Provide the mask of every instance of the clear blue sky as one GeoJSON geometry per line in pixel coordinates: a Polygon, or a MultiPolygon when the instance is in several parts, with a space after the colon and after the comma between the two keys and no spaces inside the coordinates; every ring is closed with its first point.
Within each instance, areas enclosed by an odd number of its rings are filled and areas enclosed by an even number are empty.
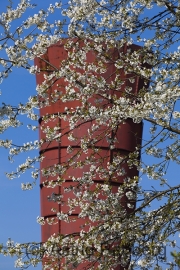
{"type": "MultiPolygon", "coordinates": [[[[7,239],[10,237],[16,242],[22,243],[32,241],[40,241],[40,225],[37,225],[36,218],[40,213],[39,185],[37,185],[32,191],[21,191],[21,182],[27,182],[31,179],[29,174],[24,174],[19,178],[12,180],[7,179],[4,173],[6,172],[10,172],[15,169],[16,165],[24,162],[24,155],[15,158],[15,164],[10,164],[7,157],[9,152],[1,148],[0,151],[0,229],[0,243],[6,243],[7,239]]],[[[35,92],[35,77],[29,75],[27,71],[20,70],[16,69],[11,75],[1,86],[2,92],[2,96],[0,96],[0,102],[7,102],[15,105],[24,100],[35,92]]],[[[30,132],[26,127],[26,123],[31,122],[26,119],[25,127],[16,129],[10,128],[4,135],[0,135],[0,139],[6,137],[13,138],[16,143],[30,140],[34,140],[38,138],[38,132],[30,132]]],[[[14,259],[0,255],[0,269],[9,270],[13,269],[14,259]]],[[[39,266],[37,269],[41,269],[39,266]]]]}
{"type": "MultiPolygon", "coordinates": [[[[38,242],[41,240],[40,225],[36,223],[36,219],[40,214],[40,198],[39,181],[37,181],[37,185],[32,191],[21,191],[21,183],[30,181],[30,174],[24,174],[19,178],[12,180],[8,180],[5,175],[5,172],[10,172],[14,170],[17,164],[23,163],[25,160],[25,156],[21,155],[15,158],[15,163],[11,164],[8,160],[8,152],[0,147],[0,243],[5,244],[9,238],[19,243],[31,242],[34,241],[38,242]]],[[[36,81],[34,76],[30,75],[28,71],[21,69],[14,69],[8,79],[4,80],[0,87],[2,94],[0,97],[0,107],[2,102],[16,106],[19,102],[26,102],[29,96],[35,94],[36,81]]],[[[3,134],[0,134],[0,139],[5,138],[13,138],[14,143],[32,141],[38,138],[38,132],[31,132],[26,127],[30,120],[24,118],[24,127],[15,129],[12,128],[3,134]]],[[[12,270],[14,267],[14,262],[15,258],[5,257],[0,254],[0,269],[5,270],[12,270]]],[[[6,0],[0,0],[0,14],[4,11],[9,2],[6,0]]],[[[36,2],[40,2],[39,7],[41,9],[48,6],[53,1],[49,0],[44,1],[34,1],[36,2]]],[[[13,1],[14,4],[18,3],[18,0],[13,1]]],[[[30,10],[33,14],[36,9],[30,10]]],[[[40,264],[36,269],[41,269],[40,264]]],[[[34,269],[34,267],[30,267],[29,269],[34,269]]],[[[28,17],[29,13],[25,16],[28,17]]],[[[38,155],[37,151],[36,155],[38,155]]]]}
{"type": "MultiPolygon", "coordinates": [[[[12,180],[7,179],[4,173],[15,169],[15,165],[24,162],[24,155],[15,158],[15,164],[10,164],[7,157],[9,152],[1,148],[0,151],[0,229],[0,243],[6,243],[9,236],[16,242],[40,241],[40,227],[36,222],[36,217],[40,215],[39,192],[39,188],[38,184],[32,191],[21,191],[21,182],[29,182],[30,174],[24,174],[19,178],[12,180]]],[[[16,104],[30,95],[35,91],[35,77],[29,75],[27,71],[17,70],[11,74],[11,75],[1,86],[2,92],[2,96],[0,97],[0,101],[16,104]]],[[[6,137],[11,138],[12,136],[15,142],[30,140],[34,140],[38,138],[38,132],[31,132],[30,135],[26,127],[15,129],[11,128],[4,134],[0,136],[0,139],[6,137]]],[[[13,262],[8,258],[3,258],[0,255],[0,269],[9,270],[13,268],[13,262]]]]}

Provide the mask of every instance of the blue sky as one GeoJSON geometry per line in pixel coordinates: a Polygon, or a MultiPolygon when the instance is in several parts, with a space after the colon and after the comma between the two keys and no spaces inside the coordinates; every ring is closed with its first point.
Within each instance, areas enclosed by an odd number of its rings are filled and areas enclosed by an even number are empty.
{"type": "MultiPolygon", "coordinates": [[[[7,239],[10,237],[16,242],[22,243],[32,241],[40,241],[40,225],[37,224],[36,217],[40,215],[39,188],[38,184],[32,191],[21,191],[21,182],[28,182],[30,179],[30,174],[24,174],[19,178],[12,180],[7,179],[4,173],[14,170],[18,163],[23,163],[24,159],[23,155],[15,158],[15,163],[11,164],[8,160],[8,151],[1,148],[0,151],[0,213],[0,243],[6,243],[7,239]]],[[[28,74],[29,72],[16,69],[7,80],[5,80],[1,86],[2,91],[2,95],[0,98],[0,103],[4,102],[16,104],[21,101],[27,98],[35,92],[35,77],[28,74]]],[[[30,132],[26,127],[15,129],[11,128],[4,134],[0,136],[0,138],[9,138],[13,137],[15,143],[19,141],[19,140],[24,141],[34,140],[38,138],[38,132],[30,132]]],[[[13,268],[14,263],[14,259],[0,255],[0,269],[9,270],[13,268]]],[[[25,120],[27,124],[31,121],[25,120]]],[[[40,266],[36,269],[41,269],[40,266]]]]}
{"type": "MultiPolygon", "coordinates": [[[[39,196],[40,192],[38,182],[36,187],[30,191],[21,191],[21,182],[28,182],[30,180],[30,174],[24,174],[19,178],[12,180],[8,180],[5,175],[5,172],[10,172],[16,168],[16,165],[24,162],[24,155],[15,158],[15,163],[9,163],[8,158],[8,151],[1,148],[0,151],[0,243],[5,244],[9,238],[19,243],[36,241],[37,242],[41,241],[40,225],[36,223],[36,219],[40,214],[40,198],[39,196]]],[[[35,77],[31,75],[26,70],[15,68],[8,79],[4,80],[0,87],[2,94],[0,97],[0,107],[2,102],[9,104],[16,105],[20,102],[26,102],[29,96],[34,94],[36,85],[35,77]]],[[[3,134],[0,134],[0,139],[5,138],[13,138],[15,143],[21,142],[32,141],[38,138],[38,132],[32,132],[25,127],[31,121],[24,118],[24,127],[15,129],[11,128],[3,134]]],[[[11,258],[0,255],[0,269],[7,270],[13,269],[15,258],[11,258]]],[[[6,0],[1,0],[0,5],[0,13],[4,11],[8,1],[6,0]]],[[[40,264],[36,269],[41,269],[40,264]]],[[[30,267],[29,269],[34,269],[34,267],[30,267]]],[[[18,3],[17,0],[12,2],[18,3]]]]}
{"type": "MultiPolygon", "coordinates": [[[[28,182],[30,178],[30,174],[23,174],[20,178],[12,180],[8,180],[5,175],[5,173],[14,170],[17,164],[24,162],[24,155],[16,157],[15,163],[11,164],[8,160],[8,151],[0,148],[0,229],[0,243],[6,243],[8,238],[10,238],[16,242],[21,243],[34,241],[39,242],[41,238],[40,233],[40,226],[37,224],[36,219],[40,214],[40,199],[39,194],[40,192],[38,182],[35,188],[30,191],[21,191],[21,182],[28,182]]],[[[26,102],[29,96],[35,94],[35,88],[36,86],[35,77],[31,75],[25,70],[16,68],[12,73],[0,86],[2,93],[0,97],[0,107],[2,102],[9,104],[16,105],[20,102],[26,102]]],[[[31,121],[25,118],[24,127],[16,129],[11,128],[4,134],[0,134],[0,139],[14,137],[14,142],[18,143],[20,141],[32,141],[38,138],[38,132],[30,132],[25,126],[31,121]]],[[[14,258],[4,257],[0,254],[0,269],[7,270],[12,270],[14,265],[14,258]]],[[[179,173],[175,166],[171,164],[168,171],[168,175],[172,180],[174,185],[178,184],[179,180],[179,173]]],[[[144,187],[148,189],[152,186],[157,186],[157,183],[153,180],[149,181],[145,176],[142,181],[144,187]]],[[[35,1],[33,2],[38,2],[38,9],[45,8],[52,2],[52,0],[40,1],[35,1]]],[[[0,0],[0,13],[4,11],[8,1],[6,0],[0,0]]],[[[149,125],[145,122],[144,129],[144,136],[147,136],[149,129],[149,125]]],[[[40,270],[41,266],[40,265],[35,269],[40,270]]],[[[30,12],[35,12],[36,8],[30,12]]],[[[34,269],[32,266],[28,269],[34,269]]],[[[14,3],[19,3],[15,0],[14,3]]]]}

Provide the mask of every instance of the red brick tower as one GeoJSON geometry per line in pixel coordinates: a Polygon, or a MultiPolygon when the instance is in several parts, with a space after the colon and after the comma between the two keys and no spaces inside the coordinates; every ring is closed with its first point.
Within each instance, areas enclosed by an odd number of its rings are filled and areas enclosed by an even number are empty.
{"type": "MultiPolygon", "coordinates": [[[[63,102],[59,98],[55,103],[50,101],[49,105],[40,109],[40,125],[50,129],[56,127],[57,131],[56,134],[61,133],[61,140],[53,140],[44,143],[41,148],[44,158],[41,164],[41,169],[49,168],[55,164],[60,165],[66,163],[81,150],[80,141],[82,137],[88,136],[88,131],[96,120],[82,122],[70,132],[76,138],[76,142],[68,140],[67,136],[70,130],[67,117],[65,120],[60,117],[55,117],[61,114],[67,114],[67,109],[75,108],[82,105],[80,100],[63,102]],[[46,122],[44,115],[55,115],[54,120],[46,122]],[[73,154],[66,151],[69,145],[73,150],[73,154]]],[[[130,153],[134,151],[137,146],[141,145],[142,131],[142,123],[136,124],[131,119],[127,119],[125,123],[120,125],[115,134],[116,140],[114,147],[112,150],[110,144],[103,134],[106,134],[107,127],[102,125],[99,129],[95,131],[93,136],[96,140],[95,147],[101,150],[96,156],[90,146],[87,150],[87,153],[82,153],[77,162],[80,162],[86,159],[88,155],[92,158],[100,159],[103,166],[107,169],[107,163],[112,161],[114,156],[120,153],[121,157],[127,157],[130,153]]],[[[62,185],[54,188],[46,188],[42,184],[47,178],[41,174],[41,214],[45,219],[55,217],[57,215],[50,210],[57,207],[54,196],[60,195],[63,196],[64,205],[58,203],[58,212],[68,212],[67,202],[69,197],[74,197],[73,192],[65,193],[65,189],[76,184],[72,179],[72,176],[77,177],[82,177],[83,173],[89,170],[89,166],[86,165],[81,168],[70,167],[63,176],[64,181],[62,185]]],[[[111,91],[111,94],[116,94],[117,98],[122,97],[125,92],[125,87],[132,87],[130,98],[135,100],[137,94],[144,84],[143,80],[136,76],[133,83],[127,79],[133,75],[126,75],[123,69],[120,71],[116,68],[112,59],[116,59],[120,58],[119,53],[127,53],[127,46],[123,46],[120,51],[116,48],[110,50],[108,54],[110,55],[110,60],[106,62],[106,72],[102,75],[108,83],[114,80],[117,72],[121,72],[121,78],[125,82],[122,86],[121,91],[117,92],[111,91]]],[[[37,85],[43,84],[44,79],[44,74],[50,74],[53,69],[59,69],[63,61],[67,59],[68,54],[64,47],[66,39],[60,43],[50,46],[45,54],[40,58],[36,58],[35,63],[41,70],[37,77],[37,85]]],[[[42,226],[42,242],[46,241],[52,234],[70,234],[76,232],[80,232],[81,226],[85,223],[87,219],[78,218],[80,209],[78,208],[68,217],[77,220],[72,224],[60,220],[54,225],[47,225],[42,226]]],[[[67,84],[64,78],[56,80],[48,89],[49,100],[51,100],[58,86],[64,94],[64,88],[67,84]]],[[[130,169],[125,162],[122,166],[126,172],[126,176],[131,177],[138,176],[138,172],[135,166],[130,169]]],[[[116,192],[118,188],[124,181],[124,176],[117,176],[116,180],[112,179],[111,182],[113,192],[116,192]]],[[[97,52],[91,51],[87,53],[87,62],[92,63],[96,61],[97,52]]],[[[137,51],[141,47],[134,45],[130,45],[128,50],[137,51]]],[[[97,183],[103,183],[104,181],[97,177],[94,181],[94,189],[97,183]]],[[[45,135],[40,128],[40,139],[45,139],[45,135]]],[[[96,95],[90,99],[91,104],[95,104],[96,95]]],[[[58,180],[56,175],[50,179],[55,182],[58,180]]],[[[119,270],[124,269],[120,266],[115,268],[119,270]]],[[[105,100],[100,104],[104,107],[105,100]]],[[[82,40],[79,46],[84,46],[82,40]]],[[[128,211],[133,211],[133,209],[128,209],[128,211]]],[[[81,269],[80,265],[77,269],[81,269]]]]}

